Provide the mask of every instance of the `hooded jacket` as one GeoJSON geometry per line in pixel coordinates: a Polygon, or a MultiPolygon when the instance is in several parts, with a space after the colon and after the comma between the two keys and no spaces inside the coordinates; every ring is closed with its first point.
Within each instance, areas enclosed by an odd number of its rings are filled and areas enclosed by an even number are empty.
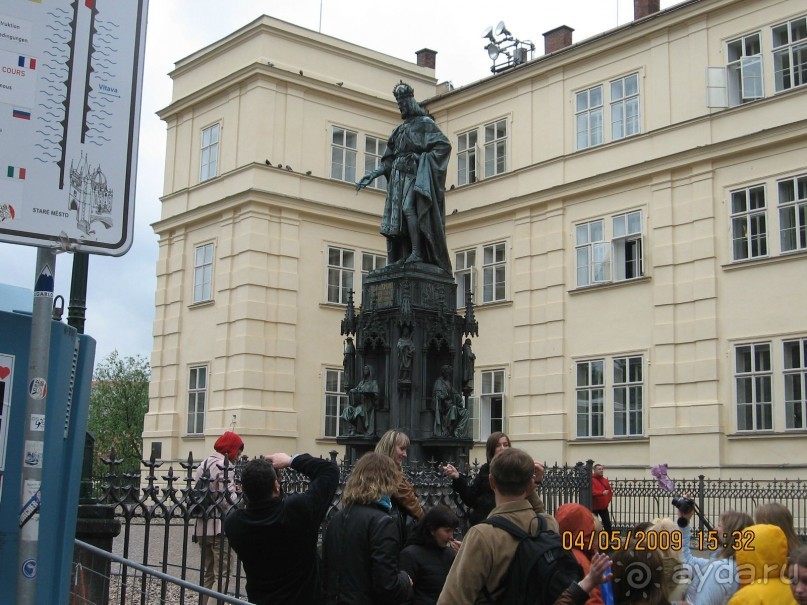
{"type": "MultiPolygon", "coordinates": [[[[583,505],[576,503],[568,503],[559,507],[555,514],[555,518],[558,523],[561,536],[564,541],[572,544],[572,553],[583,569],[584,574],[588,574],[591,565],[590,561],[595,552],[598,543],[597,536],[593,536],[594,532],[594,518],[592,512],[583,505]],[[575,545],[581,543],[586,546],[592,544],[593,548],[589,550],[578,549],[575,545]]],[[[600,589],[596,587],[591,592],[586,605],[603,605],[600,589]]]]}
{"type": "Polygon", "coordinates": [[[787,581],[786,582],[788,547],[787,540],[783,531],[777,526],[766,524],[757,524],[743,530],[741,539],[734,541],[737,548],[736,559],[738,576],[741,587],[729,601],[729,605],[797,605],[787,581]]]}

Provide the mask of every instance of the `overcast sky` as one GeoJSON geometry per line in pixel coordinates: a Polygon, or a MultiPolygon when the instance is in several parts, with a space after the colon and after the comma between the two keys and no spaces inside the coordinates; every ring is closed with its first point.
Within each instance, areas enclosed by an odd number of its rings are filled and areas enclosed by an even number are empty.
{"type": "MultiPolygon", "coordinates": [[[[116,349],[122,356],[151,355],[157,242],[150,225],[160,217],[165,147],[165,126],[155,113],[170,103],[172,82],[168,76],[176,61],[223,37],[264,14],[414,63],[416,51],[426,47],[437,51],[436,76],[439,81],[449,80],[457,87],[489,76],[491,63],[484,48],[483,30],[502,21],[516,38],[534,42],[537,56],[543,53],[543,33],[562,25],[574,28],[574,43],[633,20],[633,0],[537,0],[496,2],[476,0],[410,0],[406,2],[380,2],[376,0],[227,0],[150,0],[136,193],[136,221],[132,249],[123,257],[90,256],[86,332],[97,340],[96,362],[116,349]]],[[[0,282],[33,289],[36,248],[0,243],[0,282]]],[[[56,293],[68,300],[72,265],[71,254],[58,254],[56,264],[56,293]]],[[[661,0],[662,10],[677,4],[682,0],[661,0]]]]}

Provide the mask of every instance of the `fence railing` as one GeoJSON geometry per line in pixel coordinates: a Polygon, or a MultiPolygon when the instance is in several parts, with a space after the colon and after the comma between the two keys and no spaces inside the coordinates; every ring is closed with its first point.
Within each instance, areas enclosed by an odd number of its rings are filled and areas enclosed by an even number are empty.
{"type": "MultiPolygon", "coordinates": [[[[194,490],[193,471],[198,465],[190,454],[186,460],[172,463],[152,460],[144,462],[144,473],[121,472],[120,463],[112,456],[106,461],[110,470],[101,481],[96,482],[98,504],[112,507],[123,531],[113,542],[113,553],[146,568],[202,585],[204,563],[199,548],[191,542],[197,518],[204,521],[222,514],[219,506],[201,507],[205,495],[194,490]]],[[[780,480],[714,480],[701,477],[676,481],[676,495],[688,494],[695,500],[705,517],[715,524],[721,511],[732,509],[752,514],[759,504],[770,501],[782,502],[793,512],[797,533],[807,536],[807,482],[780,480]]],[[[642,521],[676,516],[671,502],[672,493],[661,488],[656,481],[610,478],[614,496],[610,507],[614,528],[625,530],[642,521]]],[[[591,461],[584,463],[547,466],[544,479],[538,489],[548,511],[552,513],[562,504],[575,501],[591,507],[591,461]]],[[[438,468],[436,462],[420,463],[413,461],[405,470],[425,509],[441,503],[453,509],[461,520],[460,530],[463,534],[468,526],[468,510],[451,487],[451,482],[438,468]]],[[[218,588],[236,598],[245,597],[244,578],[240,564],[234,556],[230,575],[218,588]]],[[[284,493],[300,493],[306,491],[309,482],[306,477],[288,468],[279,473],[284,493]]],[[[320,532],[324,531],[329,521],[340,509],[343,488],[353,466],[343,460],[340,466],[340,483],[320,532]]],[[[245,458],[223,468],[226,482],[234,481],[237,487],[245,458]]],[[[230,506],[241,506],[241,495],[222,492],[219,498],[226,498],[230,506]]],[[[476,461],[468,470],[471,477],[478,471],[479,465],[476,461]]],[[[336,451],[329,455],[336,463],[336,451]]]]}
{"type": "Polygon", "coordinates": [[[80,553],[80,558],[85,560],[89,557],[102,560],[102,564],[88,567],[78,563],[74,564],[71,589],[71,605],[105,605],[109,602],[158,604],[163,605],[178,605],[186,603],[198,603],[204,597],[210,598],[212,602],[225,603],[237,605],[248,605],[247,601],[216,591],[207,589],[197,584],[163,573],[152,568],[109,552],[77,539],[74,546],[80,553]],[[104,586],[104,592],[93,591],[90,586],[104,586]]]}

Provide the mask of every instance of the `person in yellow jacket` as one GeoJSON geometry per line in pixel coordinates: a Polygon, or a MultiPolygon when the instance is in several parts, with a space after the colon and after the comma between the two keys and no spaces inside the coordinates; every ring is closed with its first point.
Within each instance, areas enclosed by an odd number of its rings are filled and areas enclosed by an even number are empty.
{"type": "Polygon", "coordinates": [[[740,588],[729,601],[729,605],[796,605],[787,576],[788,542],[782,529],[774,525],[766,524],[756,524],[723,539],[731,540],[736,552],[737,572],[740,583],[740,588]]]}

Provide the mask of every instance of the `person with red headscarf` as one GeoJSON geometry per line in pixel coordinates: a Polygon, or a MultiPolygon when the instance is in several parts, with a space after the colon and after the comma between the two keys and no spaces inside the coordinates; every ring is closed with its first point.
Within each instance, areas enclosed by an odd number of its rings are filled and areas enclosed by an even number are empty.
{"type": "MultiPolygon", "coordinates": [[[[214,445],[215,452],[206,458],[194,471],[194,484],[203,477],[209,477],[209,489],[219,494],[216,507],[209,511],[203,511],[202,517],[196,521],[193,540],[199,544],[201,551],[201,566],[204,571],[203,584],[206,588],[212,589],[219,573],[218,592],[226,592],[229,576],[230,562],[229,547],[226,537],[222,531],[222,519],[226,511],[234,501],[236,493],[233,468],[233,464],[243,452],[244,442],[235,432],[227,431],[217,439],[214,445]],[[232,495],[228,497],[227,491],[232,495]]],[[[206,595],[202,600],[203,605],[207,603],[206,595]]]]}

